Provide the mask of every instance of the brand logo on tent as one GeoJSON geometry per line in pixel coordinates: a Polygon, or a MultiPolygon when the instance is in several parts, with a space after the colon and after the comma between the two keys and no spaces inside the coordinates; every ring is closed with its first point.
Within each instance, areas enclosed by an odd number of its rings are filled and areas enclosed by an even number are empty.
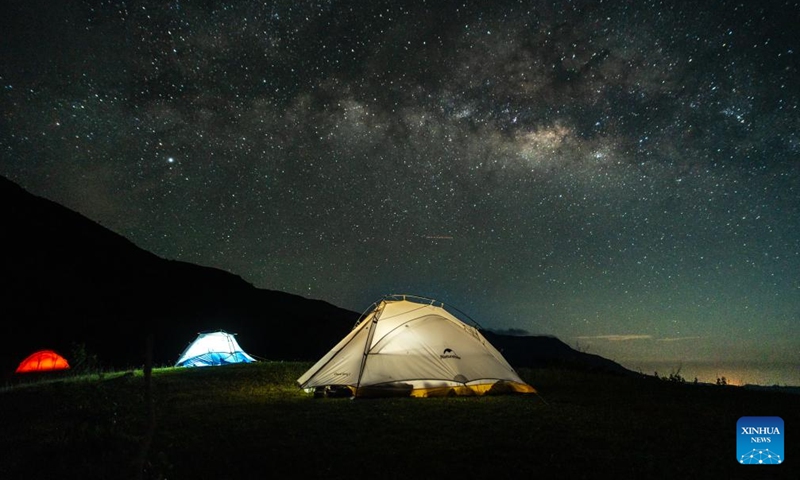
{"type": "Polygon", "coordinates": [[[460,359],[461,357],[458,356],[452,349],[448,348],[447,347],[439,357],[443,359],[448,358],[460,359]]]}
{"type": "Polygon", "coordinates": [[[781,464],[784,460],[784,421],[779,417],[741,417],[737,423],[737,461],[741,464],[751,464],[758,465],[781,464]]]}

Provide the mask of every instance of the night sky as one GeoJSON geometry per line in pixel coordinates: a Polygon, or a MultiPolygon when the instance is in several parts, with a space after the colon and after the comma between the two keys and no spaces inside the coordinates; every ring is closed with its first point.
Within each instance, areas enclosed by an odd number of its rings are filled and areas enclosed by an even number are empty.
{"type": "Polygon", "coordinates": [[[435,298],[464,312],[484,327],[507,332],[555,335],[573,347],[629,364],[640,360],[800,362],[800,43],[798,2],[538,1],[276,1],[67,2],[4,1],[0,37],[0,173],[32,192],[71,208],[160,256],[224,269],[259,287],[295,293],[361,312],[386,293],[410,293],[435,298]]]}

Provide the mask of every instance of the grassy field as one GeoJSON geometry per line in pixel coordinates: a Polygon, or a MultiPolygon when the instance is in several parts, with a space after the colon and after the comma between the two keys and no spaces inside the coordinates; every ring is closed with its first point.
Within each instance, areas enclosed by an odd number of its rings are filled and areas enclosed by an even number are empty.
{"type": "Polygon", "coordinates": [[[520,370],[521,376],[538,389],[541,395],[419,399],[407,398],[371,400],[315,399],[296,388],[294,382],[311,364],[262,362],[254,364],[194,369],[155,369],[149,395],[141,372],[94,375],[8,386],[0,392],[0,479],[211,479],[468,478],[647,478],[800,478],[800,394],[681,383],[566,370],[520,370]],[[744,466],[736,463],[735,434],[739,416],[782,416],[786,430],[785,464],[775,466],[744,466]]]}

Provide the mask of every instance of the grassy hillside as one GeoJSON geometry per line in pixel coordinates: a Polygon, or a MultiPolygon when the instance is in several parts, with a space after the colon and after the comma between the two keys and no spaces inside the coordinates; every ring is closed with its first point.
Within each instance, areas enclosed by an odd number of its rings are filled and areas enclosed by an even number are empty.
{"type": "Polygon", "coordinates": [[[796,478],[800,456],[798,394],[746,390],[741,388],[697,385],[568,370],[520,370],[522,377],[537,388],[542,396],[504,396],[475,398],[387,399],[378,400],[312,399],[293,384],[310,363],[262,363],[198,369],[161,369],[154,371],[149,395],[141,372],[51,380],[6,387],[0,393],[0,479],[111,479],[398,478],[540,478],[541,473],[553,478],[675,478],[796,478]],[[744,466],[736,464],[735,435],[737,418],[742,416],[781,415],[788,430],[784,465],[775,466],[744,466]]]}

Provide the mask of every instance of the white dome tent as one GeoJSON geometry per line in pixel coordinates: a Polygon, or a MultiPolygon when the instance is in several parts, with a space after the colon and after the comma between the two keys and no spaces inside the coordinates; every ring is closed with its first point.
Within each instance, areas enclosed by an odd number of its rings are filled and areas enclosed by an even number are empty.
{"type": "Polygon", "coordinates": [[[184,350],[175,366],[191,367],[214,366],[237,363],[249,363],[257,361],[245,352],[244,352],[233,335],[221,330],[207,333],[199,333],[196,339],[184,350]]]}
{"type": "Polygon", "coordinates": [[[434,300],[408,295],[389,295],[376,303],[374,308],[359,321],[352,331],[297,380],[301,388],[323,395],[345,394],[354,397],[385,396],[411,396],[418,397],[456,395],[481,395],[489,393],[536,393],[535,389],[523,381],[498,351],[483,336],[476,327],[464,323],[434,300]]]}

